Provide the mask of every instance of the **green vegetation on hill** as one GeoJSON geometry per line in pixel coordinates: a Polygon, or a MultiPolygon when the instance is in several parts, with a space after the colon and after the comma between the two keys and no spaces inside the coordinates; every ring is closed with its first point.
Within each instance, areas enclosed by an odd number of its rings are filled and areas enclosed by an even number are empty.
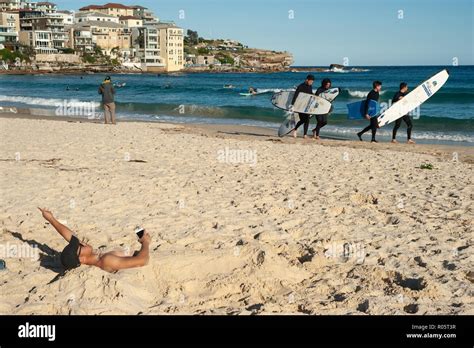
{"type": "Polygon", "coordinates": [[[224,53],[220,52],[215,55],[215,57],[218,61],[219,60],[221,64],[228,64],[233,65],[234,63],[234,59],[231,55],[224,53]]]}
{"type": "Polygon", "coordinates": [[[6,48],[5,48],[1,50],[0,51],[0,59],[8,63],[13,63],[18,58],[22,61],[30,61],[30,57],[27,55],[18,51],[12,51],[6,48]]]}
{"type": "Polygon", "coordinates": [[[120,55],[119,49],[118,47],[111,49],[111,53],[117,57],[113,59],[111,56],[104,54],[101,47],[96,46],[93,52],[87,52],[83,53],[82,58],[83,62],[90,64],[111,65],[115,66],[119,66],[120,62],[118,58],[120,55]]]}

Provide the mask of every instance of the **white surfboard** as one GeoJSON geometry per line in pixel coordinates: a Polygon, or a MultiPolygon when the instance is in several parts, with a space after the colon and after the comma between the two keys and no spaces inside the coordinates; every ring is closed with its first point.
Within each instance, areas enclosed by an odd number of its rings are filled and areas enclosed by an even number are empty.
{"type": "MultiPolygon", "coordinates": [[[[298,97],[293,106],[293,112],[300,113],[317,115],[326,114],[330,111],[331,107],[331,103],[325,99],[321,97],[311,94],[303,93],[299,93],[298,97]]],[[[278,93],[274,94],[272,98],[272,104],[277,107],[289,111],[294,92],[290,91],[285,91],[278,93]],[[292,94],[290,99],[290,93],[292,94]]]]}
{"type": "Polygon", "coordinates": [[[320,94],[319,96],[329,101],[329,102],[333,102],[336,97],[340,94],[340,88],[336,88],[338,87],[334,88],[331,88],[320,94]]]}
{"type": "Polygon", "coordinates": [[[423,103],[433,95],[445,84],[449,77],[449,72],[445,69],[430,78],[417,87],[400,100],[383,112],[377,119],[379,127],[386,125],[404,116],[412,111],[423,103]]]}
{"type": "Polygon", "coordinates": [[[296,113],[290,113],[286,118],[279,128],[278,133],[278,137],[282,137],[290,133],[294,128],[300,119],[299,120],[299,115],[296,113]]]}

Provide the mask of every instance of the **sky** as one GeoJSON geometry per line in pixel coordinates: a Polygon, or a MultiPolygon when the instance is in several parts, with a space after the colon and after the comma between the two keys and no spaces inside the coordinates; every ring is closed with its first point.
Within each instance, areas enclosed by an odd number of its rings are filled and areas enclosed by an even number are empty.
{"type": "MultiPolygon", "coordinates": [[[[185,29],[196,30],[203,38],[221,38],[234,39],[250,47],[292,52],[295,66],[325,66],[333,63],[354,66],[389,65],[450,65],[456,63],[463,65],[474,65],[474,0],[251,0],[125,0],[120,2],[127,5],[140,5],[150,8],[162,20],[171,20],[185,29]]],[[[88,4],[104,4],[110,1],[82,0],[56,0],[59,9],[75,10],[88,4]]]]}

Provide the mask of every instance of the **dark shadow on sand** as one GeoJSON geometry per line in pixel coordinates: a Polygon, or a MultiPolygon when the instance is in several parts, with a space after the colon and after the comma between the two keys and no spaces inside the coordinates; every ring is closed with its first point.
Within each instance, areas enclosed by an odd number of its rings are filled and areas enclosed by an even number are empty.
{"type": "Polygon", "coordinates": [[[220,134],[235,135],[244,135],[251,136],[268,137],[274,137],[272,138],[276,137],[271,135],[265,134],[252,133],[246,132],[241,132],[235,131],[237,132],[231,132],[219,131],[216,133],[220,134]]]}
{"type": "MultiPolygon", "coordinates": [[[[216,133],[221,134],[234,135],[249,136],[262,137],[266,137],[274,139],[281,139],[287,137],[291,137],[288,135],[283,137],[279,137],[275,135],[263,134],[247,132],[243,132],[237,131],[233,132],[225,131],[219,131],[216,133]]],[[[324,135],[326,136],[321,136],[321,139],[326,139],[344,141],[350,141],[351,139],[344,138],[335,136],[330,136],[324,135]]],[[[311,134],[307,136],[311,138],[311,134]]]]}
{"type": "Polygon", "coordinates": [[[34,248],[38,248],[40,252],[39,256],[40,266],[41,266],[58,274],[47,284],[50,284],[64,276],[66,273],[60,261],[60,252],[57,251],[51,248],[47,245],[43,243],[40,243],[35,240],[24,239],[21,233],[12,231],[8,231],[12,236],[29,245],[34,248]]]}

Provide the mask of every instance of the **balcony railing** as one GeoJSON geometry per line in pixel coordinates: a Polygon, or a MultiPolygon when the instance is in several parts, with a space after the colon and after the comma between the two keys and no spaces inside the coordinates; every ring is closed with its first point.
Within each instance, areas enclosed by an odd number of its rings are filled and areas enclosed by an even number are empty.
{"type": "Polygon", "coordinates": [[[10,32],[0,31],[0,36],[3,36],[14,37],[18,36],[18,33],[16,32],[10,32]]]}
{"type": "Polygon", "coordinates": [[[77,39],[87,39],[91,40],[92,38],[92,36],[88,35],[75,35],[74,38],[77,39]]]}
{"type": "Polygon", "coordinates": [[[48,27],[49,26],[64,27],[64,23],[56,22],[47,22],[48,27]]]}

